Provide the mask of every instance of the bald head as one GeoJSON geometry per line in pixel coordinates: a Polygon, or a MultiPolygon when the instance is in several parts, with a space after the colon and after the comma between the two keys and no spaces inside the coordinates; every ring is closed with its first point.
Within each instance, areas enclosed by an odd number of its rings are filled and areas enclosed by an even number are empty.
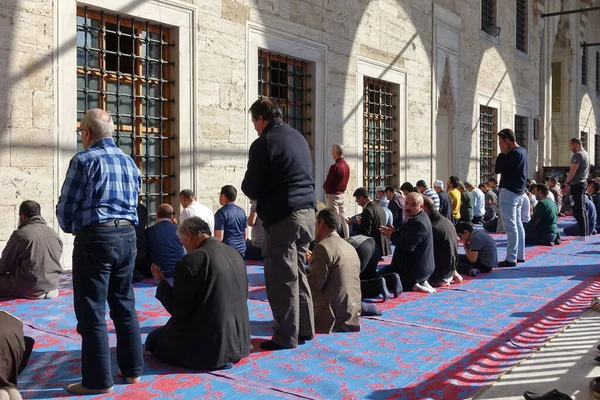
{"type": "Polygon", "coordinates": [[[160,205],[159,205],[157,209],[157,219],[163,219],[167,218],[170,219],[173,217],[174,211],[171,205],[169,204],[164,203],[160,205]]]}
{"type": "Polygon", "coordinates": [[[423,198],[423,202],[424,210],[427,214],[431,214],[435,210],[435,206],[434,202],[430,197],[424,196],[423,198]]]}
{"type": "Polygon", "coordinates": [[[423,208],[423,197],[420,193],[412,192],[406,196],[405,205],[405,215],[410,218],[416,216],[423,208]]]}

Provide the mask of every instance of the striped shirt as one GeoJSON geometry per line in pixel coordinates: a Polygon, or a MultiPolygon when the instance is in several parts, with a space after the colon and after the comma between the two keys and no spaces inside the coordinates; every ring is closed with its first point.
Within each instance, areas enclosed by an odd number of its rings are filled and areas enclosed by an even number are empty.
{"type": "Polygon", "coordinates": [[[63,231],[67,233],[76,233],[84,227],[91,224],[108,222],[116,219],[129,221],[136,226],[138,222],[137,211],[138,195],[141,185],[141,179],[140,172],[132,158],[124,154],[115,144],[113,138],[105,137],[96,142],[86,150],[78,153],[72,158],[62,188],[56,211],[58,221],[63,231]]]}
{"type": "Polygon", "coordinates": [[[431,188],[427,188],[423,193],[423,195],[428,197],[432,199],[436,210],[439,211],[440,207],[440,200],[438,195],[435,191],[435,190],[431,188]]]}

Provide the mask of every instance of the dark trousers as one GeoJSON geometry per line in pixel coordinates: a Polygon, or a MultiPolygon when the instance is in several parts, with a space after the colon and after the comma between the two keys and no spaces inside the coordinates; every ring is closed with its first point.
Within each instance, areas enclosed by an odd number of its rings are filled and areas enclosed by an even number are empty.
{"type": "MultiPolygon", "coordinates": [[[[525,239],[525,245],[538,245],[551,246],[557,238],[557,233],[552,234],[538,231],[534,230],[530,230],[526,232],[525,239]]],[[[566,227],[565,230],[566,232],[566,227]]]]}
{"type": "Polygon", "coordinates": [[[132,226],[110,227],[99,227],[89,226],[82,229],[75,237],[73,256],[73,282],[74,308],[78,323],[77,329],[82,338],[82,370],[83,386],[89,389],[101,389],[113,386],[106,319],[106,301],[110,308],[110,316],[114,323],[117,337],[117,363],[124,377],[136,377],[141,375],[143,366],[141,337],[139,323],[135,307],[135,300],[132,282],[132,275],[136,257],[136,235],[132,226]]]}
{"type": "Polygon", "coordinates": [[[361,267],[360,278],[362,280],[374,279],[378,276],[376,271],[378,263],[381,257],[381,252],[379,248],[376,244],[373,238],[369,238],[363,242],[355,249],[359,257],[361,267]]]}
{"type": "Polygon", "coordinates": [[[257,247],[253,245],[250,239],[246,239],[246,251],[244,257],[245,260],[255,260],[259,261],[263,260],[262,252],[262,248],[261,247],[257,247]]]}
{"type": "Polygon", "coordinates": [[[469,274],[470,270],[474,268],[478,270],[483,273],[489,273],[493,269],[483,264],[478,258],[475,263],[470,262],[466,255],[460,254],[458,257],[457,271],[462,274],[469,274]]]}
{"type": "Polygon", "coordinates": [[[587,214],[585,198],[585,194],[587,189],[587,182],[581,182],[583,183],[574,184],[570,186],[570,195],[572,203],[572,216],[576,219],[579,230],[579,236],[584,236],[588,235],[588,227],[589,223],[587,214]]]}
{"type": "Polygon", "coordinates": [[[290,216],[266,229],[263,244],[264,269],[266,292],[276,323],[272,340],[281,347],[292,348],[298,346],[298,336],[309,336],[314,335],[314,313],[311,293],[305,271],[306,254],[310,243],[314,238],[315,226],[315,211],[312,209],[296,210],[290,216]]]}
{"type": "Polygon", "coordinates": [[[475,224],[481,224],[483,221],[483,216],[475,216],[474,218],[473,216],[472,223],[475,224]]]}

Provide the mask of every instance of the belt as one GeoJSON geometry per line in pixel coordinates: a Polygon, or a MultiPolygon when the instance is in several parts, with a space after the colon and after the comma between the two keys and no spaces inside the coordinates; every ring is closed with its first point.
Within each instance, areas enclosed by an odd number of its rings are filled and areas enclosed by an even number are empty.
{"type": "Polygon", "coordinates": [[[103,223],[95,223],[90,225],[90,226],[101,227],[111,227],[128,226],[132,226],[132,225],[131,221],[122,219],[117,219],[103,223]]]}

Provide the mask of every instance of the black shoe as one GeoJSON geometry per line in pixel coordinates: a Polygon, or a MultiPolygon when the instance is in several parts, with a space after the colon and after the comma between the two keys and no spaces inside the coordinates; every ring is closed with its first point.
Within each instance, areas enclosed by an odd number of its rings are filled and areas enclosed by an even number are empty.
{"type": "Polygon", "coordinates": [[[274,351],[277,350],[281,350],[288,349],[288,348],[278,345],[278,344],[271,340],[268,340],[261,343],[260,344],[260,348],[266,350],[270,350],[274,351]]]}
{"type": "Polygon", "coordinates": [[[558,390],[554,389],[544,394],[540,394],[527,391],[523,394],[524,398],[528,400],[572,400],[572,398],[566,394],[558,391],[558,390]]]}
{"type": "Polygon", "coordinates": [[[527,260],[524,259],[517,259],[517,263],[523,263],[527,260]]]}
{"type": "Polygon", "coordinates": [[[387,290],[392,294],[395,299],[403,292],[403,288],[400,277],[397,273],[391,273],[380,276],[385,279],[386,285],[387,290]]]}
{"type": "Polygon", "coordinates": [[[505,260],[505,261],[500,262],[498,265],[499,268],[514,267],[518,266],[516,262],[509,262],[505,260]]]}

